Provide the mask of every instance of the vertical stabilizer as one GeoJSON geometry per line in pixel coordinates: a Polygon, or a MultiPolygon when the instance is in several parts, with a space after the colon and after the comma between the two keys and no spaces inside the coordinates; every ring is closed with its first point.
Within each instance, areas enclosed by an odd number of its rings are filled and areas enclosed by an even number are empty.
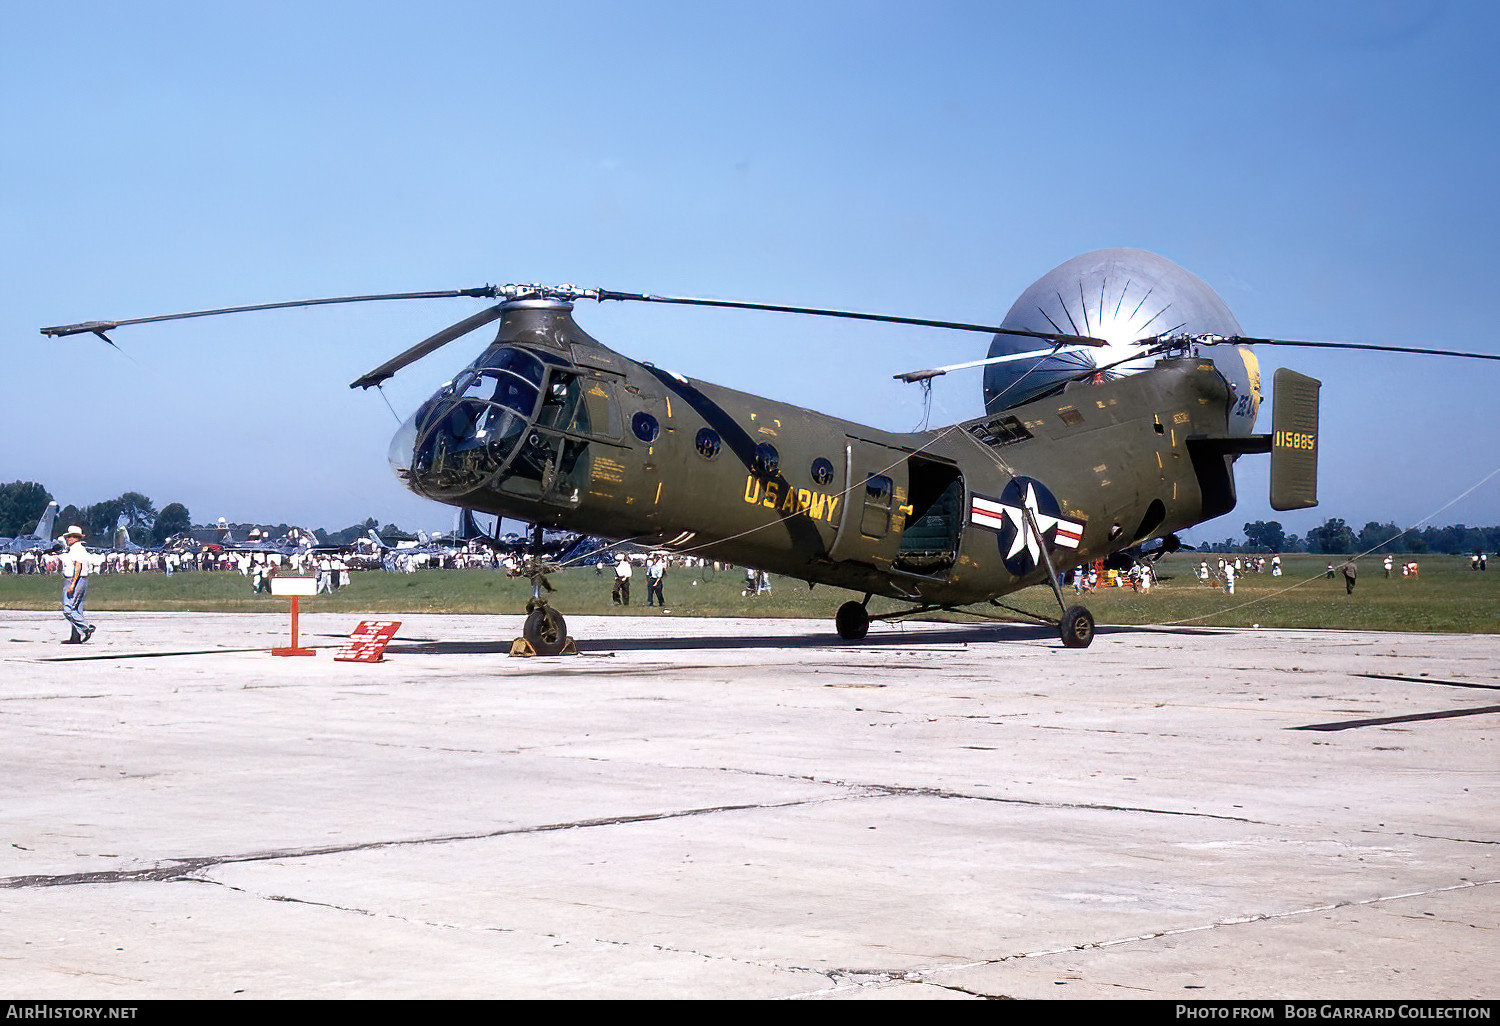
{"type": "Polygon", "coordinates": [[[39,541],[51,541],[52,534],[59,511],[58,503],[54,500],[49,502],[33,534],[34,538],[39,541]]]}
{"type": "Polygon", "coordinates": [[[472,509],[460,507],[457,512],[454,534],[454,539],[465,541],[477,538],[486,537],[485,532],[481,529],[476,520],[472,509]]]}
{"type": "Polygon", "coordinates": [[[1320,381],[1281,367],[1274,374],[1270,484],[1270,504],[1277,512],[1317,506],[1317,466],[1320,381]]]}

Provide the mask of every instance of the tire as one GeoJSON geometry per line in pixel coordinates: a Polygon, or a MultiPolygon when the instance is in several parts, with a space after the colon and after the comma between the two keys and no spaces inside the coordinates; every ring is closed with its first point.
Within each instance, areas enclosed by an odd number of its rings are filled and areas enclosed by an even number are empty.
{"type": "Polygon", "coordinates": [[[848,640],[860,640],[867,636],[870,622],[869,615],[863,604],[855,601],[849,601],[840,606],[837,611],[835,620],[837,632],[841,638],[848,640]]]}
{"type": "Polygon", "coordinates": [[[565,621],[562,615],[548,605],[535,608],[527,617],[523,629],[523,636],[538,655],[558,655],[565,646],[567,638],[565,621]]]}
{"type": "Polygon", "coordinates": [[[1059,626],[1061,639],[1065,647],[1074,648],[1087,648],[1093,640],[1095,623],[1092,616],[1085,607],[1075,606],[1066,610],[1059,626]]]}

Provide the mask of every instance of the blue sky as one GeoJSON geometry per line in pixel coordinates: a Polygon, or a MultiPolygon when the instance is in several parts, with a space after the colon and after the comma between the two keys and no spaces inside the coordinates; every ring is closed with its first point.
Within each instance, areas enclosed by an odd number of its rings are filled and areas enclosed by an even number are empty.
{"type": "MultiPolygon", "coordinates": [[[[131,489],[188,506],[196,520],[272,520],[338,528],[370,516],[412,528],[447,528],[450,511],[404,492],[384,463],[396,419],[376,392],[351,392],[348,381],[480,305],[478,300],[338,307],[120,329],[121,354],[90,337],[44,340],[41,325],[310,297],[538,281],[994,322],[1035,278],[1080,252],[1124,245],[1158,252],[1203,278],[1223,296],[1248,334],[1500,351],[1495,325],[1500,165],[1500,6],[1481,2],[1181,3],[696,2],[119,4],[16,5],[0,43],[3,396],[0,401],[0,480],[41,480],[62,502],[86,505],[131,489]]],[[[1263,368],[1287,365],[1324,380],[1321,507],[1274,516],[1265,504],[1265,460],[1241,460],[1239,509],[1193,534],[1237,536],[1244,521],[1274,517],[1298,534],[1332,516],[1415,523],[1500,467],[1493,411],[1500,365],[1409,357],[1262,350],[1263,368]]],[[[619,351],[690,375],[897,431],[921,421],[920,394],[890,374],[985,355],[985,336],[748,313],[586,304],[576,314],[584,328],[619,351]]],[[[486,344],[480,332],[401,373],[385,392],[402,417],[486,344]]],[[[933,423],[980,413],[979,373],[939,381],[933,423]]],[[[1435,523],[1500,524],[1500,476],[1437,516],[1435,523]]]]}

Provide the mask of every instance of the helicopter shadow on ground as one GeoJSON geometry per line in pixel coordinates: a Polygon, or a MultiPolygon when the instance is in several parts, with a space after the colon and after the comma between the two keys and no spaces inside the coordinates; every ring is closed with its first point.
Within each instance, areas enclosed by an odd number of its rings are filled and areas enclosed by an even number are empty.
{"type": "MultiPolygon", "coordinates": [[[[734,634],[669,637],[635,637],[619,635],[574,639],[582,654],[716,650],[797,649],[846,650],[860,648],[902,649],[917,646],[982,644],[1000,642],[1051,641],[1062,647],[1054,628],[1042,625],[1013,624],[954,625],[912,632],[877,633],[857,641],[842,640],[828,630],[799,635],[756,635],[734,634]]],[[[386,649],[389,654],[509,654],[511,640],[476,641],[396,640],[386,649]]],[[[1134,626],[1107,626],[1096,628],[1097,635],[1137,633],[1210,634],[1219,632],[1194,628],[1158,628],[1134,626]]]]}

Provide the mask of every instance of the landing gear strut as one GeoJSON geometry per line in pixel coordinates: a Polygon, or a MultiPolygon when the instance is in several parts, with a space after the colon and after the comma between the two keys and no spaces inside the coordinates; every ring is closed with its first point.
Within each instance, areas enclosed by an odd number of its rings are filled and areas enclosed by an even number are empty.
{"type": "Polygon", "coordinates": [[[541,554],[541,526],[537,524],[534,528],[533,554],[526,559],[513,575],[530,578],[533,593],[526,606],[527,615],[523,627],[523,637],[512,644],[511,655],[543,655],[578,654],[572,640],[567,636],[565,619],[557,610],[550,606],[543,592],[553,590],[546,576],[560,568],[556,565],[543,560],[541,554]]]}
{"type": "MultiPolygon", "coordinates": [[[[1050,558],[1046,545],[1042,543],[1039,547],[1048,573],[1048,578],[1062,612],[1062,617],[1058,624],[1060,637],[1065,647],[1074,648],[1087,648],[1094,638],[1094,619],[1087,609],[1081,606],[1068,607],[1064,599],[1059,578],[1050,558]]],[[[1042,534],[1031,510],[1027,508],[1024,512],[1029,528],[1037,539],[1041,540],[1042,534]]]]}

